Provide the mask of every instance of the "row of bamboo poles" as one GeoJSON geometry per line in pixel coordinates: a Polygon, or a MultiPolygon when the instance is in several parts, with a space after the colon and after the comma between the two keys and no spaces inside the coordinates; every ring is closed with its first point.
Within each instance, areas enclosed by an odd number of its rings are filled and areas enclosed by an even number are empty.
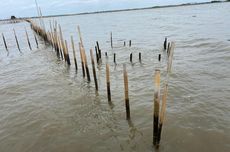
{"type": "MultiPolygon", "coordinates": [[[[2,38],[5,49],[7,53],[8,56],[10,52],[8,45],[7,39],[5,37],[4,33],[1,34],[2,38]]],[[[21,47],[20,47],[21,45],[19,44],[18,37],[16,33],[15,29],[13,29],[13,33],[15,40],[17,48],[20,53],[22,53],[21,47]]],[[[27,29],[25,28],[27,27],[24,28],[25,32],[26,41],[30,50],[32,50],[31,40],[30,40],[27,29]]],[[[36,42],[36,48],[39,48],[38,40],[35,34],[33,33],[35,44],[36,42]]]]}
{"type": "MultiPolygon", "coordinates": [[[[155,82],[154,100],[153,113],[153,143],[158,149],[161,138],[162,127],[164,122],[165,115],[166,109],[166,104],[168,92],[168,87],[169,75],[171,71],[175,42],[167,43],[167,37],[164,43],[164,50],[167,51],[167,56],[168,60],[167,67],[167,78],[164,84],[164,88],[162,98],[160,91],[161,90],[160,85],[160,70],[158,69],[155,70],[154,82],[155,82]]],[[[50,31],[47,31],[43,28],[32,21],[27,21],[31,23],[31,28],[39,35],[43,38],[46,43],[51,45],[54,49],[58,58],[64,60],[70,67],[71,63],[69,55],[69,51],[67,42],[64,38],[61,26],[56,22],[52,25],[50,21],[50,31]]],[[[78,25],[77,29],[80,42],[78,43],[83,77],[87,77],[88,82],[92,81],[91,80],[88,64],[87,57],[84,46],[80,29],[78,25]]],[[[91,64],[92,66],[93,79],[95,84],[95,90],[98,91],[97,74],[95,64],[96,63],[100,64],[102,59],[101,56],[101,50],[97,41],[96,43],[95,50],[96,62],[94,59],[94,54],[92,49],[90,49],[91,64]]],[[[132,119],[131,118],[129,98],[128,75],[125,63],[123,66],[124,91],[125,100],[126,118],[128,120],[132,119]]],[[[111,104],[112,102],[111,96],[110,81],[110,67],[108,63],[106,65],[106,82],[108,103],[111,104]]],[[[77,71],[78,69],[78,63],[76,57],[77,52],[75,46],[73,36],[71,36],[71,41],[73,54],[74,64],[77,71]]],[[[112,37],[112,32],[111,35],[111,48],[113,48],[112,37]]],[[[132,63],[132,52],[130,55],[130,60],[132,63]]],[[[114,62],[116,62],[116,54],[114,54],[114,62]]],[[[141,53],[139,53],[139,60],[141,60],[141,53]]],[[[161,54],[158,55],[158,61],[161,57],[161,54]]],[[[106,57],[108,52],[105,52],[106,57]]]]}

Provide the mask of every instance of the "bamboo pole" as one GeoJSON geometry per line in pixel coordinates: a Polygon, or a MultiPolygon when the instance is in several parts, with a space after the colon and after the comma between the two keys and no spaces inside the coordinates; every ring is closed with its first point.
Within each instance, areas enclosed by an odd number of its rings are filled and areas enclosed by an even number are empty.
{"type": "Polygon", "coordinates": [[[6,40],[3,33],[2,32],[2,36],[5,48],[7,52],[9,52],[8,49],[7,45],[6,40]]]}
{"type": "Polygon", "coordinates": [[[13,29],[16,42],[19,52],[22,53],[20,49],[19,43],[17,37],[15,30],[16,29],[13,29]]]}
{"type": "Polygon", "coordinates": [[[79,41],[79,48],[80,52],[81,62],[82,67],[83,79],[85,77],[85,73],[84,60],[82,52],[81,43],[79,41]]]}
{"type": "Polygon", "coordinates": [[[96,91],[98,91],[98,86],[96,73],[95,64],[93,55],[93,51],[94,50],[90,49],[90,53],[92,66],[93,74],[94,78],[95,86],[96,91]]]}
{"type": "Polygon", "coordinates": [[[129,120],[130,120],[130,109],[129,100],[128,85],[128,77],[126,69],[126,65],[124,63],[123,68],[123,72],[124,82],[124,86],[125,100],[126,114],[126,119],[129,120]]]}
{"type": "Polygon", "coordinates": [[[99,54],[99,58],[101,61],[101,52],[98,41],[96,41],[98,53],[99,54]]]}
{"type": "Polygon", "coordinates": [[[82,46],[83,47],[84,47],[82,38],[80,28],[80,26],[77,26],[79,36],[80,42],[82,46]]]}
{"type": "Polygon", "coordinates": [[[33,32],[34,36],[34,37],[37,47],[38,48],[39,48],[38,41],[36,36],[33,32]]]}
{"type": "Polygon", "coordinates": [[[72,47],[73,51],[74,61],[75,65],[75,69],[78,70],[77,62],[76,57],[76,55],[74,43],[73,36],[71,36],[72,47]]]}
{"type": "Polygon", "coordinates": [[[107,62],[106,67],[106,78],[107,88],[107,92],[108,102],[111,102],[111,96],[110,83],[110,74],[109,65],[107,62]]]}
{"type": "Polygon", "coordinates": [[[168,92],[168,85],[167,83],[165,84],[164,93],[162,99],[162,103],[161,107],[160,116],[159,126],[157,141],[157,145],[159,145],[161,138],[161,136],[162,128],[165,116],[166,109],[166,105],[168,92]]]}
{"type": "Polygon", "coordinates": [[[65,50],[65,45],[62,32],[61,26],[59,25],[60,39],[60,43],[62,47],[63,55],[64,60],[67,61],[67,58],[65,50]]]}
{"type": "Polygon", "coordinates": [[[167,73],[171,72],[172,62],[174,52],[175,44],[174,42],[171,42],[171,45],[169,53],[169,57],[167,69],[167,73]]]}
{"type": "Polygon", "coordinates": [[[85,63],[85,68],[88,82],[89,81],[91,81],[90,76],[88,65],[87,60],[86,54],[84,49],[82,46],[82,50],[85,63]]]}
{"type": "Polygon", "coordinates": [[[68,45],[66,39],[65,41],[65,48],[66,56],[66,60],[68,65],[72,65],[71,64],[68,51],[68,45]]]}
{"type": "Polygon", "coordinates": [[[159,114],[160,98],[160,70],[156,69],[158,70],[155,70],[155,79],[154,77],[155,81],[154,80],[155,84],[154,99],[154,106],[153,121],[153,144],[156,145],[157,143],[158,130],[159,118],[159,114]]]}
{"type": "Polygon", "coordinates": [[[99,57],[98,53],[97,46],[95,46],[95,51],[96,55],[97,65],[99,62],[99,57]]]}
{"type": "Polygon", "coordinates": [[[60,38],[61,37],[57,36],[57,39],[60,53],[62,61],[64,59],[63,50],[60,38]]]}
{"type": "Polygon", "coordinates": [[[126,42],[124,40],[124,48],[126,46],[126,42]]]}
{"type": "Polygon", "coordinates": [[[113,48],[113,42],[112,31],[110,34],[111,44],[111,48],[113,48]]]}
{"type": "Polygon", "coordinates": [[[27,38],[28,45],[30,49],[31,51],[32,49],[31,44],[29,38],[28,33],[25,27],[26,38],[27,38]]]}

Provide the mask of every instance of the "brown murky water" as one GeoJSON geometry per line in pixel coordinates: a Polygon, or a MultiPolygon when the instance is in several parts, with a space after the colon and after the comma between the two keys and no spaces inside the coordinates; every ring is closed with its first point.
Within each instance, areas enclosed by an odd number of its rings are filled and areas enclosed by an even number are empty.
{"type": "MultiPolygon", "coordinates": [[[[186,151],[197,152],[228,152],[230,148],[230,106],[229,102],[230,82],[230,34],[229,30],[230,24],[230,3],[206,5],[123,12],[64,17],[46,19],[47,21],[55,19],[61,24],[66,38],[70,43],[70,35],[74,35],[75,42],[78,42],[76,26],[80,24],[86,49],[89,55],[89,48],[93,48],[97,39],[103,51],[103,63],[97,70],[99,82],[99,93],[95,95],[94,83],[87,83],[87,80],[82,78],[81,68],[76,74],[73,64],[69,69],[63,62],[57,59],[51,47],[45,46],[43,41],[39,39],[39,49],[37,49],[28,23],[6,24],[0,24],[0,32],[4,32],[10,52],[8,57],[1,39],[0,46],[0,152],[7,152],[70,152],[93,151],[97,152],[108,151],[133,151],[155,151],[152,145],[152,118],[153,94],[154,90],[153,81],[154,70],[159,67],[163,76],[162,82],[164,82],[166,67],[166,55],[162,50],[163,41],[165,36],[176,42],[172,73],[170,77],[166,120],[163,128],[160,152],[182,152],[186,151]],[[129,78],[130,100],[132,122],[126,122],[125,117],[122,64],[126,62],[129,78]],[[105,62],[110,63],[111,74],[112,108],[107,102],[105,78],[105,62]],[[23,55],[18,52],[13,35],[12,29],[15,27],[23,55]],[[31,52],[27,44],[24,31],[24,26],[28,29],[33,49],[31,52]],[[112,51],[109,43],[111,30],[113,34],[115,47],[112,51]],[[122,47],[124,39],[128,44],[128,40],[132,40],[132,47],[122,47]],[[132,51],[134,63],[129,64],[129,55],[132,51]],[[117,66],[113,62],[113,53],[117,53],[117,66]],[[162,62],[157,62],[158,53],[162,53],[162,62]],[[138,60],[138,52],[142,53],[142,64],[138,60]],[[108,60],[104,55],[105,50],[109,54],[108,60]]],[[[79,53],[78,58],[78,64],[80,65],[79,53]]],[[[70,56],[73,62],[72,52],[70,56]]]]}

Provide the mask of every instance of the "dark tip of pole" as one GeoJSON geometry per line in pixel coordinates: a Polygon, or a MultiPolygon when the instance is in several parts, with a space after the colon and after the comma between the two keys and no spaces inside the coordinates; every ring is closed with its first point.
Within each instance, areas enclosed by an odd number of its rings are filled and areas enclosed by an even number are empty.
{"type": "Polygon", "coordinates": [[[126,42],[124,40],[124,46],[126,46],[126,42]]]}
{"type": "Polygon", "coordinates": [[[114,63],[116,63],[116,53],[114,53],[114,63]]]}
{"type": "Polygon", "coordinates": [[[158,61],[161,61],[161,54],[159,54],[158,57],[158,61]]]}
{"type": "Polygon", "coordinates": [[[141,63],[141,52],[139,52],[139,60],[141,63]]]}
{"type": "Polygon", "coordinates": [[[132,52],[130,55],[130,62],[132,62],[132,52]]]}
{"type": "Polygon", "coordinates": [[[164,50],[168,49],[167,48],[167,38],[166,36],[164,43],[164,50]]]}
{"type": "Polygon", "coordinates": [[[105,52],[105,56],[107,57],[107,52],[105,52]]]}
{"type": "Polygon", "coordinates": [[[132,43],[130,39],[129,41],[129,47],[131,47],[131,43],[132,43]]]}

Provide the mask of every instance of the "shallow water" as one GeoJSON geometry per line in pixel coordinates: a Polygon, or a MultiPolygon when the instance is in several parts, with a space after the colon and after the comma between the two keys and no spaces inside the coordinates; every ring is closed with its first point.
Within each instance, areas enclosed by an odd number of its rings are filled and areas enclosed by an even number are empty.
{"type": "MultiPolygon", "coordinates": [[[[106,151],[156,151],[152,146],[152,113],[154,85],[153,78],[155,68],[162,69],[162,85],[165,79],[166,63],[166,54],[162,50],[163,39],[167,36],[170,41],[175,41],[176,45],[174,56],[172,72],[170,76],[166,120],[163,127],[161,146],[159,152],[179,152],[190,151],[227,152],[230,148],[230,106],[229,102],[230,82],[230,40],[230,34],[229,30],[230,24],[230,3],[155,9],[75,16],[51,18],[45,20],[57,20],[62,26],[65,37],[70,43],[70,35],[73,35],[77,45],[78,40],[75,26],[80,25],[84,43],[88,55],[90,48],[95,46],[95,41],[99,41],[103,54],[103,64],[97,68],[99,84],[99,93],[95,94],[94,82],[88,83],[82,76],[81,68],[76,74],[74,64],[69,69],[63,61],[59,61],[50,46],[45,46],[43,41],[39,37],[39,49],[37,49],[32,32],[26,22],[14,24],[0,24],[0,32],[4,33],[8,43],[9,51],[8,57],[1,39],[0,46],[0,148],[0,152],[29,152],[33,151],[40,152],[58,152],[93,151],[97,152],[106,151]],[[126,63],[129,77],[129,89],[132,122],[125,121],[125,114],[122,67],[122,63],[126,63]],[[107,103],[105,76],[105,62],[110,64],[111,76],[112,106],[107,103]],[[23,54],[18,52],[13,34],[12,28],[15,28],[23,54]],[[28,30],[33,50],[29,50],[25,36],[24,25],[28,30]],[[109,41],[111,30],[113,34],[115,48],[111,50],[109,41]],[[128,44],[128,40],[132,40],[132,47],[122,47],[124,41],[128,44]],[[134,63],[129,64],[129,55],[132,51],[134,63]],[[113,62],[113,53],[117,53],[117,66],[113,62]],[[142,64],[138,60],[138,52],[142,52],[142,64]],[[163,60],[159,63],[157,59],[160,52],[163,60]],[[104,54],[107,50],[109,56],[107,60],[104,54]]],[[[78,64],[80,68],[79,52],[77,52],[78,64]]],[[[70,56],[73,64],[72,53],[70,48],[70,56]]],[[[89,67],[91,73],[91,63],[89,67]]]]}

